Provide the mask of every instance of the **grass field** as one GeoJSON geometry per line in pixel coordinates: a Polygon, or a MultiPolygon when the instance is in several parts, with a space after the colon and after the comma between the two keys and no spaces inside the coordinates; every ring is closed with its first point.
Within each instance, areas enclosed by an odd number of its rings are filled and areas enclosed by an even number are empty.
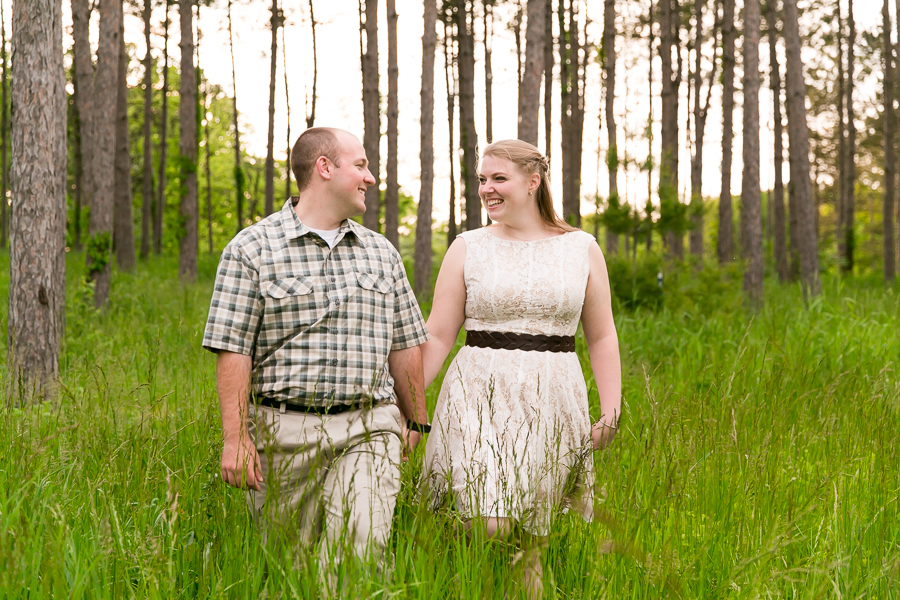
{"type": "MultiPolygon", "coordinates": [[[[753,315],[743,310],[739,292],[726,291],[691,308],[617,313],[624,377],[624,416],[619,437],[596,461],[599,485],[596,520],[587,524],[574,517],[561,517],[544,549],[546,598],[900,598],[900,377],[900,300],[898,292],[867,281],[844,282],[825,278],[823,295],[805,307],[798,289],[769,285],[765,309],[753,315]]],[[[82,256],[70,255],[66,344],[59,401],[20,409],[6,401],[0,412],[0,598],[259,598],[319,597],[313,566],[263,571],[266,556],[239,491],[224,487],[219,479],[220,428],[214,385],[214,356],[199,348],[216,261],[203,261],[200,284],[185,289],[177,283],[175,261],[155,260],[131,275],[115,274],[109,313],[96,314],[81,283],[82,256]]],[[[421,506],[413,486],[422,455],[407,465],[392,538],[393,569],[385,573],[343,574],[350,598],[499,598],[516,596],[505,584],[517,549],[501,543],[467,543],[462,526],[451,512],[430,513],[421,506]]],[[[8,262],[0,257],[4,341],[8,262]]],[[[582,339],[578,352],[588,367],[582,339]]],[[[431,409],[437,392],[428,391],[431,409]]]]}

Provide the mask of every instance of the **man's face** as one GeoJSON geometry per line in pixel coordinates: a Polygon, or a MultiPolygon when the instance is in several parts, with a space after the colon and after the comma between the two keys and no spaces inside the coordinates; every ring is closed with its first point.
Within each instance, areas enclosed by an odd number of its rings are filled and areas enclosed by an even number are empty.
{"type": "Polygon", "coordinates": [[[365,200],[365,193],[368,186],[375,185],[375,180],[368,168],[368,161],[363,147],[356,137],[348,133],[341,132],[337,135],[340,143],[340,151],[338,164],[333,164],[333,174],[330,185],[334,193],[333,197],[344,219],[362,214],[366,211],[365,200]]]}

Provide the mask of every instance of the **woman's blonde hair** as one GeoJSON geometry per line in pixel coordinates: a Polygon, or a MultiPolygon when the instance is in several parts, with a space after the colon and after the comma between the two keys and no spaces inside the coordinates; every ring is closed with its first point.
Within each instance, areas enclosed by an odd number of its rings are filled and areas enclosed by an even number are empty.
{"type": "Polygon", "coordinates": [[[577,229],[566,223],[556,212],[554,208],[549,179],[549,160],[541,154],[535,146],[520,140],[501,140],[488,145],[482,154],[482,158],[489,156],[505,159],[512,163],[527,175],[536,174],[540,175],[540,183],[534,195],[541,220],[546,226],[566,231],[576,231],[577,229]]]}

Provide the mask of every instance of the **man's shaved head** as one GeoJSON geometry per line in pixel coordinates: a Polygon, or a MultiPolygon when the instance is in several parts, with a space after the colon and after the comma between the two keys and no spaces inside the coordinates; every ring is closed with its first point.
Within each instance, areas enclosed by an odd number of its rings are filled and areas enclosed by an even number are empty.
{"type": "Polygon", "coordinates": [[[303,191],[308,185],[311,180],[317,159],[322,156],[339,166],[341,143],[340,136],[348,134],[340,129],[324,127],[316,127],[305,130],[298,138],[291,151],[290,158],[291,169],[297,182],[299,192],[303,191]]]}

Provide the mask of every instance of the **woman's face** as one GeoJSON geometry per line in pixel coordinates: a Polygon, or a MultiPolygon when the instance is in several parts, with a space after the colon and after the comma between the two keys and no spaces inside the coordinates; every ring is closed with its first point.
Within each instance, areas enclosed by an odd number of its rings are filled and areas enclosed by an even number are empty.
{"type": "Polygon", "coordinates": [[[509,221],[510,217],[524,211],[534,210],[536,206],[534,199],[529,192],[534,190],[539,182],[539,175],[528,176],[509,160],[494,156],[487,156],[482,159],[479,174],[479,194],[488,214],[492,221],[503,223],[509,221]]]}

